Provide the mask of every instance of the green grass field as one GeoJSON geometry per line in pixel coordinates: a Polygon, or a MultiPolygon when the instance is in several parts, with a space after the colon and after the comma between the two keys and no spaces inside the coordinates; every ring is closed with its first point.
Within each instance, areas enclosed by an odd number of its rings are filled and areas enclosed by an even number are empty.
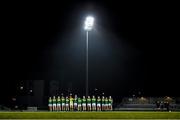
{"type": "Polygon", "coordinates": [[[180,112],[127,112],[124,111],[120,112],[0,112],[0,119],[180,119],[180,112]]]}

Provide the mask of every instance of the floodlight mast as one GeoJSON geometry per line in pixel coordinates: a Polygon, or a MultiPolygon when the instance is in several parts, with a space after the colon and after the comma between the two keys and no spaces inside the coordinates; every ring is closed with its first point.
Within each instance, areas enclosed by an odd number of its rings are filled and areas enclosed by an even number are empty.
{"type": "Polygon", "coordinates": [[[84,26],[85,24],[84,28],[86,32],[86,98],[88,95],[88,32],[92,30],[94,23],[94,18],[91,16],[87,16],[89,17],[86,17],[85,23],[84,26]]]}

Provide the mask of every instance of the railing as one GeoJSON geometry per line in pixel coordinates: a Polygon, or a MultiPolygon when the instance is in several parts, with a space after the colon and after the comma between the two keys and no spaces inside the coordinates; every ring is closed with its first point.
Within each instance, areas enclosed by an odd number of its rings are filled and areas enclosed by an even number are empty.
{"type": "Polygon", "coordinates": [[[176,99],[175,98],[167,97],[126,97],[122,99],[122,104],[153,104],[157,102],[157,101],[162,102],[160,101],[166,102],[164,101],[174,104],[176,103],[176,99]]]}

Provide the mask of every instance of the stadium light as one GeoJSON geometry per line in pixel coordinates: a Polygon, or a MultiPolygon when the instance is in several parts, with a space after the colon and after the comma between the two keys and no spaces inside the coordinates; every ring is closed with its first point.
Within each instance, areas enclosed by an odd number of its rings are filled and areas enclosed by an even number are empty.
{"type": "Polygon", "coordinates": [[[87,16],[85,20],[84,27],[84,28],[86,32],[86,98],[88,95],[88,32],[92,30],[94,23],[94,17],[90,16],[87,16]]]}
{"type": "Polygon", "coordinates": [[[87,16],[89,17],[86,17],[85,23],[84,26],[85,24],[84,29],[87,31],[91,31],[93,27],[94,23],[94,18],[91,16],[87,16]]]}

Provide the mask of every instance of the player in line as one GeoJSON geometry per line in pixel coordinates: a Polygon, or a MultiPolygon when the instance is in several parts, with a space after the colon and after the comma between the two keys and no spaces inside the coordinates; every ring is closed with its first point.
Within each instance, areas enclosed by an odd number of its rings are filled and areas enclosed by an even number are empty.
{"type": "Polygon", "coordinates": [[[92,98],[92,111],[96,111],[96,99],[94,95],[92,98]]]}
{"type": "Polygon", "coordinates": [[[86,100],[85,96],[83,96],[82,103],[82,111],[86,111],[86,100]]]}
{"type": "Polygon", "coordinates": [[[58,96],[57,101],[57,111],[61,111],[61,100],[60,96],[58,96]]]}
{"type": "Polygon", "coordinates": [[[66,111],[69,111],[69,99],[67,95],[66,98],[66,111]]]}
{"type": "Polygon", "coordinates": [[[90,96],[88,96],[87,101],[87,111],[91,111],[91,100],[90,96]]]}
{"type": "Polygon", "coordinates": [[[75,95],[74,100],[74,111],[77,111],[78,109],[78,99],[77,95],[75,95]]]}
{"type": "Polygon", "coordinates": [[[78,99],[78,111],[82,111],[82,100],[79,96],[78,99]]]}
{"type": "Polygon", "coordinates": [[[103,95],[102,98],[101,102],[102,106],[102,111],[105,111],[105,99],[103,95]]]}
{"type": "Polygon", "coordinates": [[[108,106],[108,110],[112,111],[113,109],[112,110],[113,100],[111,96],[109,96],[108,103],[109,103],[108,106]]]}
{"type": "Polygon", "coordinates": [[[53,96],[53,101],[52,99],[53,103],[53,111],[56,111],[57,109],[56,98],[57,97],[53,96]]]}
{"type": "Polygon", "coordinates": [[[63,95],[61,98],[62,107],[62,111],[65,111],[66,109],[65,99],[63,95]]]}
{"type": "Polygon", "coordinates": [[[98,96],[97,101],[97,111],[101,111],[101,100],[100,96],[98,96]]]}
{"type": "Polygon", "coordinates": [[[52,111],[52,98],[50,96],[48,102],[49,111],[52,111]]]}
{"type": "Polygon", "coordinates": [[[73,111],[73,103],[74,97],[73,99],[72,94],[70,94],[69,102],[70,100],[69,105],[70,103],[70,111],[73,111]]]}

